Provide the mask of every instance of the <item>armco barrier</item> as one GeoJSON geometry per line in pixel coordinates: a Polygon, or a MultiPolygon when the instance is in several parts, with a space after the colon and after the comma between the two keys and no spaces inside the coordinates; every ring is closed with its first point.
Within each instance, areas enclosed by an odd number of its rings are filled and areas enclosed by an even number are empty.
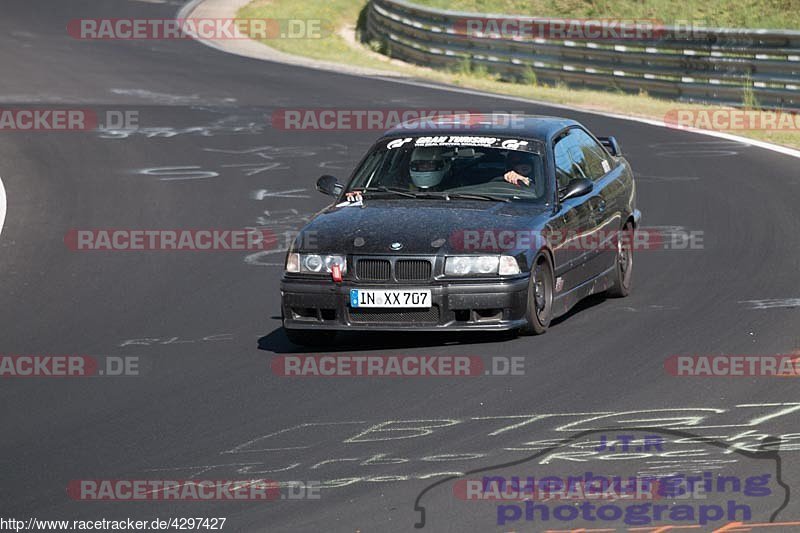
{"type": "Polygon", "coordinates": [[[664,27],[650,40],[577,40],[539,38],[533,35],[520,36],[467,34],[463,20],[492,17],[532,21],[544,21],[533,17],[468,13],[422,7],[403,0],[370,0],[366,20],[367,39],[381,41],[387,53],[404,61],[435,67],[454,67],[465,60],[509,79],[522,79],[530,69],[544,82],[629,91],[645,90],[650,94],[688,101],[698,101],[742,105],[749,90],[761,107],[800,109],[800,31],[664,27]]]}

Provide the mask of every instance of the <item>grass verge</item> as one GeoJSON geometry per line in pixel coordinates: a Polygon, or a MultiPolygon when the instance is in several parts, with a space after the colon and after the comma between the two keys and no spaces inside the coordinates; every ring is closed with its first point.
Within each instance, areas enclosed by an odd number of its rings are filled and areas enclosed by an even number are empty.
{"type": "MultiPolygon", "coordinates": [[[[621,93],[567,88],[563,86],[547,86],[536,84],[535,75],[530,76],[527,83],[512,83],[501,81],[491,74],[464,67],[450,71],[436,70],[392,60],[359,43],[353,36],[354,29],[365,5],[366,0],[336,0],[314,1],[282,0],[255,0],[238,11],[241,18],[313,19],[326,20],[322,38],[296,39],[268,39],[263,43],[283,52],[356,66],[390,70],[433,81],[494,93],[566,105],[580,109],[601,111],[660,120],[675,109],[700,110],[730,109],[720,106],[689,104],[656,98],[643,93],[635,95],[621,93]]],[[[800,149],[800,130],[726,130],[734,134],[800,149]]]]}
{"type": "Polygon", "coordinates": [[[785,29],[800,29],[800,11],[795,0],[584,0],[414,0],[417,4],[443,9],[474,12],[531,15],[550,17],[579,18],[658,19],[668,24],[680,20],[690,20],[701,21],[706,26],[722,27],[785,29]]]}

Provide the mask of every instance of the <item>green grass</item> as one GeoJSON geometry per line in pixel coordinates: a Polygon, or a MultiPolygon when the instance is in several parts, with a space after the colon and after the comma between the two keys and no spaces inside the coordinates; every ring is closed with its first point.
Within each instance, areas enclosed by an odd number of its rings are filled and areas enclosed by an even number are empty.
{"type": "Polygon", "coordinates": [[[237,15],[242,18],[261,18],[308,19],[323,20],[323,38],[293,39],[270,39],[263,41],[267,45],[279,50],[312,58],[335,61],[367,67],[386,68],[386,62],[373,58],[366,57],[364,52],[353,48],[335,33],[337,28],[350,24],[355,25],[360,12],[366,3],[361,0],[255,0],[241,9],[237,15]]]}
{"type": "MultiPolygon", "coordinates": [[[[356,43],[354,38],[344,39],[339,29],[355,27],[367,0],[256,0],[239,10],[238,16],[244,18],[278,18],[320,19],[325,21],[326,31],[323,38],[307,39],[268,39],[263,44],[288,53],[350,65],[395,71],[416,77],[484,91],[567,105],[576,109],[595,110],[649,118],[663,119],[666,113],[675,109],[711,109],[720,107],[686,104],[652,97],[643,92],[637,96],[617,91],[603,91],[572,89],[563,85],[547,86],[537,83],[535,72],[526,73],[524,83],[510,83],[501,81],[495,76],[465,61],[448,70],[436,70],[392,60],[375,52],[377,45],[369,46],[356,43]]],[[[800,148],[800,131],[732,131],[731,133],[793,147],[800,148]]],[[[504,2],[521,2],[517,0],[492,0],[493,5],[504,2]]],[[[455,0],[455,2],[477,2],[480,0],[455,0]]],[[[584,3],[580,0],[567,0],[576,3],[584,3]]],[[[523,0],[532,3],[540,0],[523,0]]]]}
{"type": "Polygon", "coordinates": [[[588,17],[658,19],[668,24],[677,21],[702,21],[704,25],[711,26],[753,28],[771,28],[800,29],[800,5],[797,0],[415,0],[416,4],[451,10],[475,12],[580,18],[588,17]]]}

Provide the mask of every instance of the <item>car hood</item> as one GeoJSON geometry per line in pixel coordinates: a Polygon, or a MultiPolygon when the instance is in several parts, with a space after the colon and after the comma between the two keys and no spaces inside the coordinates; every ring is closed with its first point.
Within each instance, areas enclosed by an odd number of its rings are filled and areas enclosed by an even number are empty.
{"type": "Polygon", "coordinates": [[[465,231],[475,231],[479,232],[509,230],[522,231],[540,229],[545,219],[546,206],[527,202],[492,203],[484,201],[403,199],[397,200],[368,200],[361,206],[330,207],[318,214],[303,230],[295,242],[295,251],[317,251],[321,253],[428,255],[432,254],[464,251],[463,236],[465,231]]]}

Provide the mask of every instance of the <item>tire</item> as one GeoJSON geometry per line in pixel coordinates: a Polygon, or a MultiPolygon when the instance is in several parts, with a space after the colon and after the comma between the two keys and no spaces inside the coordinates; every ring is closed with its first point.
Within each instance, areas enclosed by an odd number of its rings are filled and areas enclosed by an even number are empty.
{"type": "Polygon", "coordinates": [[[526,315],[527,324],[520,329],[520,335],[539,335],[546,332],[552,319],[553,287],[554,287],[552,267],[548,258],[544,255],[539,255],[534,261],[531,273],[528,291],[528,299],[526,315]]]}
{"type": "Polygon", "coordinates": [[[304,330],[288,329],[284,328],[287,337],[290,342],[296,345],[305,346],[312,346],[317,347],[330,346],[334,343],[336,335],[336,331],[326,330],[304,330]]]}
{"type": "Polygon", "coordinates": [[[613,285],[607,292],[608,296],[616,298],[626,297],[630,294],[632,285],[633,253],[633,241],[634,227],[631,221],[628,221],[623,229],[621,238],[617,239],[617,252],[615,260],[615,271],[613,275],[613,285]]]}

